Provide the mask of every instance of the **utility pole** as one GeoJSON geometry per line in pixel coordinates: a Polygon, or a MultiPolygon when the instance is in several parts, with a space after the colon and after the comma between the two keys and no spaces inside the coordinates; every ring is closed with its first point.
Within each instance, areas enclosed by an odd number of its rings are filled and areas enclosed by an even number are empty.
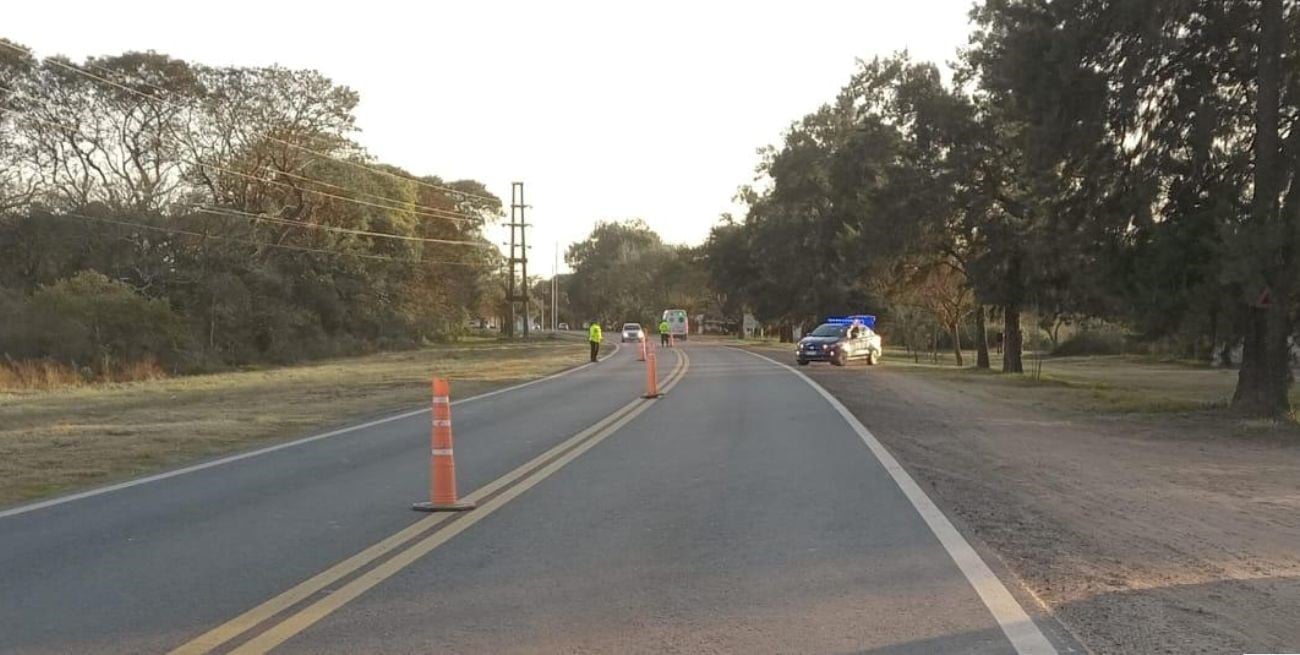
{"type": "Polygon", "coordinates": [[[509,225],[511,230],[510,241],[510,252],[508,260],[509,272],[509,280],[507,298],[509,309],[507,336],[514,337],[515,311],[515,302],[523,301],[523,337],[528,338],[530,328],[528,280],[527,273],[527,254],[525,210],[527,206],[524,202],[524,182],[512,182],[511,218],[509,225]],[[522,267],[522,279],[517,292],[515,278],[517,264],[522,267]]]}
{"type": "Polygon", "coordinates": [[[524,202],[524,182],[517,183],[519,191],[519,212],[520,224],[522,280],[522,296],[524,320],[523,329],[523,335],[526,340],[529,336],[531,321],[529,302],[530,286],[528,277],[526,231],[527,224],[525,217],[525,213],[527,206],[524,202]]]}
{"type": "Polygon", "coordinates": [[[551,281],[551,309],[552,313],[551,328],[552,332],[556,331],[557,327],[557,310],[558,306],[557,287],[558,263],[558,241],[555,242],[553,267],[551,281]]]}

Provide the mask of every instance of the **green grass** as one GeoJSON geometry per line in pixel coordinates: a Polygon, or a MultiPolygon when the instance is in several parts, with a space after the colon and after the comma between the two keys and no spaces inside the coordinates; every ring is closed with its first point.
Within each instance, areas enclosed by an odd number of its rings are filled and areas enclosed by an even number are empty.
{"type": "Polygon", "coordinates": [[[480,338],[426,349],[320,361],[304,365],[42,391],[0,392],[0,505],[146,473],[192,460],[304,434],[361,417],[428,403],[430,377],[439,375],[451,378],[453,398],[464,397],[563,369],[586,361],[587,346],[575,339],[540,339],[527,342],[503,342],[493,338],[480,338]]]}
{"type": "MultiPolygon", "coordinates": [[[[1210,367],[1194,362],[1138,356],[1087,356],[1052,358],[1026,354],[1023,364],[1028,372],[1023,375],[1004,375],[1000,373],[1001,359],[993,353],[993,370],[974,369],[974,352],[964,353],[965,366],[957,369],[952,353],[941,353],[938,365],[927,355],[922,355],[919,362],[901,349],[888,349],[884,364],[890,367],[936,378],[969,387],[978,386],[993,395],[1002,395],[1008,390],[1018,390],[1013,398],[1044,406],[1084,411],[1119,414],[1136,413],[1181,413],[1223,409],[1229,404],[1237,379],[1237,370],[1210,367]],[[1040,374],[1033,370],[1041,363],[1040,374]]],[[[1300,393],[1292,391],[1292,403],[1300,403],[1300,393]]]]}
{"type": "MultiPolygon", "coordinates": [[[[887,346],[880,365],[887,370],[922,376],[993,401],[1009,401],[1045,409],[1112,415],[1200,415],[1218,413],[1227,408],[1237,381],[1237,370],[1210,367],[1196,362],[1132,355],[1063,357],[1057,358],[1026,353],[1023,364],[1028,373],[1021,375],[1000,374],[1001,357],[992,352],[991,370],[975,369],[975,351],[963,351],[964,366],[956,367],[953,352],[912,354],[901,348],[887,346]],[[1033,369],[1041,362],[1040,372],[1036,376],[1033,369]]],[[[733,341],[737,345],[748,345],[780,359],[789,345],[770,341],[733,341]]],[[[1292,390],[1292,404],[1300,407],[1300,390],[1292,390]]]]}

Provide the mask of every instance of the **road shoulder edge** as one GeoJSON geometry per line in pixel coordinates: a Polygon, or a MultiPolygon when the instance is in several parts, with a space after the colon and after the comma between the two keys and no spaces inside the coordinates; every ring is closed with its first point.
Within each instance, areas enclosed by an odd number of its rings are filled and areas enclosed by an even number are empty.
{"type": "MultiPolygon", "coordinates": [[[[322,440],[422,414],[429,411],[428,406],[417,409],[407,410],[335,429],[241,452],[237,452],[188,465],[85,490],[0,509],[0,520],[72,502],[221,466],[322,440]]],[[[452,406],[463,405],[557,379],[591,367],[594,363],[588,362],[561,370],[549,375],[453,401],[452,406]]],[[[617,355],[621,348],[621,344],[613,343],[614,349],[609,354],[599,357],[597,361],[602,362],[617,355]]]]}
{"type": "Polygon", "coordinates": [[[741,347],[727,346],[782,368],[801,379],[823,397],[865,444],[881,466],[885,469],[976,592],[1016,651],[1022,655],[1056,655],[1059,651],[975,548],[961,533],[892,454],[848,408],[817,382],[795,368],[764,355],[741,347]]]}

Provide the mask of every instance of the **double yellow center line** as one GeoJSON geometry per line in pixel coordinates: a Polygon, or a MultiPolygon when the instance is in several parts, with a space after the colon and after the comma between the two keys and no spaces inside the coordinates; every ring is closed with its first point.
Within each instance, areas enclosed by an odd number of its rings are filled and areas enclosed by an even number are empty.
{"type": "MultiPolygon", "coordinates": [[[[526,463],[470,494],[464,499],[477,503],[479,508],[464,514],[433,514],[374,544],[172,651],[173,655],[194,655],[210,653],[366,567],[371,567],[336,590],[270,626],[230,652],[237,654],[265,653],[316,623],[451,539],[545,479],[617,431],[647,409],[654,401],[638,398],[526,463]],[[395,551],[399,551],[375,566],[370,566],[395,551]]],[[[690,364],[685,351],[678,349],[676,365],[660,390],[666,393],[682,379],[690,364]]]]}

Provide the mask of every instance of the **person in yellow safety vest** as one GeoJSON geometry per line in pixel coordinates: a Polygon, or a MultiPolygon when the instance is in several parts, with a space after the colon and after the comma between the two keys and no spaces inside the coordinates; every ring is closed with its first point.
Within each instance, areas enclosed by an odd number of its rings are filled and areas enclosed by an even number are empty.
{"type": "Polygon", "coordinates": [[[597,358],[602,338],[602,331],[598,321],[592,321],[589,330],[590,356],[590,362],[597,362],[597,358]]]}
{"type": "Polygon", "coordinates": [[[661,345],[665,347],[669,346],[670,330],[670,323],[666,320],[662,320],[659,324],[658,329],[661,339],[661,345]]]}

